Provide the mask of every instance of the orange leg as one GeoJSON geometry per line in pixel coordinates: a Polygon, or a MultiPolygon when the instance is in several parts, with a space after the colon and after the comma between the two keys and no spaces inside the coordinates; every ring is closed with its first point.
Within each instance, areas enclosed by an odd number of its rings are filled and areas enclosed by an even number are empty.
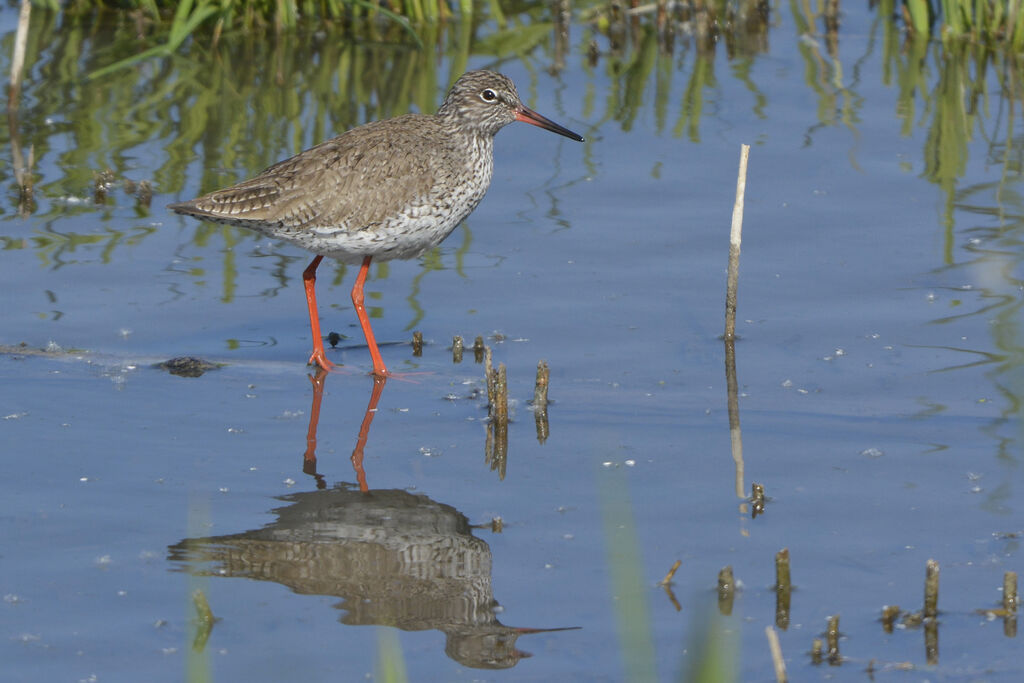
{"type": "Polygon", "coordinates": [[[387,377],[388,373],[376,343],[364,304],[364,294],[363,290],[372,256],[366,256],[363,261],[351,293],[351,298],[369,348],[373,364],[373,374],[379,377],[387,377]]]}
{"type": "Polygon", "coordinates": [[[321,333],[315,293],[316,269],[324,257],[318,254],[303,273],[303,277],[313,341],[313,352],[307,364],[316,365],[325,370],[331,371],[336,366],[326,358],[321,333]]]}
{"type": "Polygon", "coordinates": [[[375,376],[370,399],[360,427],[356,446],[351,457],[351,461],[356,474],[359,485],[361,491],[365,492],[369,491],[364,465],[364,451],[368,438],[370,426],[377,411],[377,406],[387,379],[383,376],[375,376]]]}

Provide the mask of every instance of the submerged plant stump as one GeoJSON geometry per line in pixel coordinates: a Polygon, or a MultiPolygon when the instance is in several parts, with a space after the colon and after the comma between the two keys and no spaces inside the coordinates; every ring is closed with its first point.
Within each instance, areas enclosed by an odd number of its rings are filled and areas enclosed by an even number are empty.
{"type": "Polygon", "coordinates": [[[728,616],[732,613],[735,596],[735,581],[732,568],[731,566],[726,566],[719,572],[718,579],[718,605],[720,614],[724,616],[728,616]]]}
{"type": "Polygon", "coordinates": [[[888,605],[883,606],[881,620],[884,632],[888,634],[894,633],[893,632],[895,621],[900,613],[900,609],[898,605],[888,605]]]}
{"type": "Polygon", "coordinates": [[[790,617],[791,593],[790,558],[788,549],[784,548],[775,555],[776,577],[776,583],[775,587],[776,595],[776,625],[779,629],[784,631],[788,629],[790,617]]]}
{"type": "Polygon", "coordinates": [[[840,636],[839,625],[839,615],[834,615],[829,618],[826,634],[827,650],[829,664],[836,667],[842,663],[842,657],[839,650],[839,640],[840,636]]]}
{"type": "Polygon", "coordinates": [[[499,478],[504,479],[507,467],[508,427],[508,397],[507,372],[504,363],[500,363],[497,369],[493,369],[491,348],[484,347],[485,379],[487,390],[489,416],[485,446],[485,458],[491,469],[499,471],[499,478]]]}
{"type": "Polygon", "coordinates": [[[549,426],[547,410],[548,403],[549,369],[546,362],[542,360],[538,363],[533,403],[532,405],[534,413],[537,439],[540,444],[544,444],[549,436],[549,426]]]}

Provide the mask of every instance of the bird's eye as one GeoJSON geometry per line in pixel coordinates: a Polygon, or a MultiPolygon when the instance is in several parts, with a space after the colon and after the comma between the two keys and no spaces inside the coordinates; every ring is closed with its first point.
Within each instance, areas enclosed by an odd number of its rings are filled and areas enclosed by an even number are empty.
{"type": "Polygon", "coordinates": [[[486,102],[493,102],[498,99],[497,94],[493,90],[488,88],[483,90],[480,95],[482,99],[486,102]]]}

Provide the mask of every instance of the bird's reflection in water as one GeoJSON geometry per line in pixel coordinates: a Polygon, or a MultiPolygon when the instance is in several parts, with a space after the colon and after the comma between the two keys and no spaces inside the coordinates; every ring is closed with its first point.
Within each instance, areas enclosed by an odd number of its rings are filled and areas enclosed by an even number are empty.
{"type": "Polygon", "coordinates": [[[352,459],[359,486],[344,483],[327,490],[323,476],[316,472],[316,429],[325,376],[320,373],[313,377],[314,397],[303,471],[316,476],[318,490],[279,497],[286,504],[272,510],[278,520],[260,529],[226,536],[186,539],[168,549],[171,561],[179,564],[177,569],[199,575],[239,577],[280,583],[300,594],[331,595],[342,599],[336,606],[347,613],[339,620],[346,625],[387,625],[410,631],[436,629],[446,633],[446,654],[466,667],[490,669],[510,668],[528,654],[515,648],[519,635],[564,629],[509,628],[498,621],[491,583],[492,556],[487,542],[474,536],[468,519],[455,508],[400,489],[368,489],[362,465],[363,450],[385,381],[376,378],[352,459]]]}

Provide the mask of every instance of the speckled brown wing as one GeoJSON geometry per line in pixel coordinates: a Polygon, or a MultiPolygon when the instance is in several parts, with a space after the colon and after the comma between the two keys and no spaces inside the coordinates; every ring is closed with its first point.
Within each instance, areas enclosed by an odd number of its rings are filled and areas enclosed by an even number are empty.
{"type": "Polygon", "coordinates": [[[444,138],[433,117],[411,114],[394,119],[371,123],[349,131],[268,168],[252,179],[189,201],[168,206],[174,211],[206,219],[251,227],[265,232],[269,228],[278,237],[316,228],[333,228],[345,231],[369,230],[419,202],[428,201],[439,180],[451,172],[456,161],[445,143],[430,145],[430,154],[423,147],[423,139],[438,140],[444,138]]]}

